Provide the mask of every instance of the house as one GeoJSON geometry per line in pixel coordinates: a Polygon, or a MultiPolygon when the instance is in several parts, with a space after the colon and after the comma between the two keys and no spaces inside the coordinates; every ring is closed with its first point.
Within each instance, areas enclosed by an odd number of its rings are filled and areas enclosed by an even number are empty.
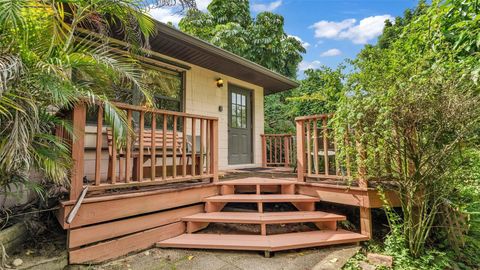
{"type": "MultiPolygon", "coordinates": [[[[69,197],[61,201],[57,216],[59,222],[68,234],[69,263],[93,263],[100,262],[154,246],[167,247],[255,250],[266,253],[284,250],[365,241],[371,237],[371,208],[381,207],[382,203],[376,190],[369,187],[360,163],[353,167],[354,160],[346,164],[340,164],[336,157],[337,146],[329,137],[332,128],[327,125],[331,115],[316,115],[297,118],[297,134],[264,134],[264,96],[296,87],[297,83],[276,73],[161,23],[157,23],[158,35],[152,39],[150,56],[141,58],[146,68],[145,82],[155,93],[156,110],[139,105],[127,89],[118,89],[117,108],[125,112],[127,124],[134,134],[128,132],[125,141],[119,141],[105,121],[103,103],[87,104],[81,102],[63,115],[73,123],[75,139],[59,128],[55,133],[70,144],[73,161],[69,197]],[[347,219],[344,215],[317,211],[316,205],[320,200],[360,208],[359,231],[338,230],[336,222],[347,219]],[[259,226],[259,235],[241,235],[195,234],[213,223],[245,223],[259,226]],[[303,232],[292,232],[270,235],[267,228],[276,224],[310,222],[318,230],[303,232]],[[256,172],[219,179],[219,170],[274,166],[262,174],[256,172]],[[250,203],[256,206],[256,212],[227,212],[226,205],[232,203],[250,203]],[[280,213],[264,212],[266,204],[289,203],[297,210],[280,213]],[[320,180],[340,180],[353,177],[352,168],[358,168],[358,176],[352,187],[320,180]],[[298,174],[286,169],[294,155],[297,160],[298,174]],[[283,166],[283,174],[277,174],[278,166],[283,166]]],[[[387,190],[387,197],[393,205],[399,204],[394,194],[387,190]]]]}

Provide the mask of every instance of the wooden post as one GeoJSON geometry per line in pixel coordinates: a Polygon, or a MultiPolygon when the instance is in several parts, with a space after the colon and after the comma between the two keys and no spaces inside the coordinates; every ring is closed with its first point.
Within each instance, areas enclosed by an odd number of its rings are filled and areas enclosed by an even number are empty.
{"type": "Polygon", "coordinates": [[[95,167],[95,185],[99,186],[101,182],[101,174],[100,176],[101,168],[101,154],[102,148],[103,122],[103,108],[101,103],[98,107],[97,122],[96,146],[95,167]]]}
{"type": "Polygon", "coordinates": [[[69,200],[75,200],[79,197],[82,190],[83,185],[84,167],[84,154],[85,136],[86,114],[86,104],[82,102],[78,102],[73,109],[72,120],[74,136],[72,140],[72,144],[71,151],[73,163],[73,167],[71,175],[70,191],[69,200]]]}
{"type": "Polygon", "coordinates": [[[267,166],[267,155],[266,142],[266,138],[264,134],[261,135],[262,151],[262,167],[266,168],[267,166]]]}
{"type": "Polygon", "coordinates": [[[371,209],[366,207],[360,207],[360,220],[361,234],[366,236],[370,239],[372,235],[372,226],[371,209]]]}
{"type": "Polygon", "coordinates": [[[210,170],[213,175],[213,182],[218,182],[218,120],[212,120],[211,129],[211,133],[210,131],[211,137],[210,136],[211,144],[211,168],[210,170]]]}
{"type": "Polygon", "coordinates": [[[303,120],[297,120],[296,123],[296,129],[297,151],[297,180],[301,182],[304,182],[304,173],[305,159],[304,150],[305,146],[304,129],[304,124],[303,120]]]}

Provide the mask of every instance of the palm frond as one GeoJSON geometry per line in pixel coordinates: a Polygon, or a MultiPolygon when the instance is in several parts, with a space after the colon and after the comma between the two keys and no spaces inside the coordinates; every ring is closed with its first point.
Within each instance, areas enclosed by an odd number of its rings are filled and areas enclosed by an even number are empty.
{"type": "Polygon", "coordinates": [[[23,65],[22,61],[19,56],[13,55],[0,55],[0,96],[7,90],[9,81],[16,79],[22,74],[23,69],[23,65]]]}

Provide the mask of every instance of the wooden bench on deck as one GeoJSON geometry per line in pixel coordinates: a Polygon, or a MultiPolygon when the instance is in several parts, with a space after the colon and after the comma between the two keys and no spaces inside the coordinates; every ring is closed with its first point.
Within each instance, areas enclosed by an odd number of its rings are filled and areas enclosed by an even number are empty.
{"type": "MultiPolygon", "coordinates": [[[[134,181],[140,180],[140,167],[144,170],[142,178],[151,178],[151,165],[145,165],[145,161],[152,160],[153,155],[155,158],[155,176],[162,176],[163,164],[157,165],[156,159],[164,157],[163,149],[164,143],[164,136],[162,130],[155,130],[155,137],[154,148],[152,148],[152,131],[146,128],[143,133],[143,142],[140,144],[140,138],[137,136],[131,146],[131,151],[130,156],[133,160],[132,175],[134,181]],[[140,162],[139,156],[141,155],[140,147],[143,147],[143,164],[139,164],[140,162]]],[[[178,166],[183,166],[184,162],[188,165],[193,155],[192,148],[192,143],[189,137],[184,138],[177,133],[174,141],[174,133],[172,130],[168,130],[165,135],[165,158],[179,158],[180,162],[178,166]]],[[[113,165],[114,158],[113,149],[114,144],[112,130],[107,127],[107,138],[109,155],[108,172],[108,178],[111,179],[115,169],[113,165]]],[[[200,151],[196,149],[195,157],[196,159],[196,174],[200,174],[199,160],[200,158],[200,151]]],[[[116,154],[116,159],[127,158],[125,149],[121,149],[116,154]]],[[[191,174],[191,167],[186,165],[187,174],[191,174]]],[[[177,167],[177,174],[182,174],[181,169],[183,167],[177,167]]],[[[171,164],[169,173],[172,174],[173,166],[171,164]]]]}

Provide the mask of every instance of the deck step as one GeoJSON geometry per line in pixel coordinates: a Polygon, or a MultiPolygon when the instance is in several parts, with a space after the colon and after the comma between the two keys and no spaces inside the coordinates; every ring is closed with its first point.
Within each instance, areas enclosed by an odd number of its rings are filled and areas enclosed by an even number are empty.
{"type": "Polygon", "coordinates": [[[335,221],[347,220],[345,216],[325,212],[317,211],[297,211],[293,212],[270,212],[266,213],[244,212],[221,212],[199,213],[182,218],[183,221],[190,222],[206,222],[229,223],[258,224],[278,224],[291,223],[312,222],[335,221]]]}
{"type": "Polygon", "coordinates": [[[268,203],[283,202],[316,202],[321,200],[315,197],[303,195],[289,194],[232,194],[230,195],[225,195],[215,196],[209,197],[204,199],[205,202],[217,202],[221,203],[236,202],[253,202],[251,203],[258,202],[268,203]]]}
{"type": "Polygon", "coordinates": [[[295,185],[297,181],[266,178],[254,177],[250,177],[248,178],[241,179],[222,181],[217,183],[217,185],[223,185],[240,186],[247,185],[245,186],[254,185],[267,185],[265,186],[272,185],[295,185]]]}
{"type": "Polygon", "coordinates": [[[366,236],[356,233],[344,230],[324,230],[320,231],[315,231],[292,233],[263,236],[261,235],[239,235],[217,234],[185,234],[169,239],[157,243],[157,247],[186,248],[215,249],[242,250],[276,251],[338,244],[351,243],[356,243],[369,239],[366,236]]]}

